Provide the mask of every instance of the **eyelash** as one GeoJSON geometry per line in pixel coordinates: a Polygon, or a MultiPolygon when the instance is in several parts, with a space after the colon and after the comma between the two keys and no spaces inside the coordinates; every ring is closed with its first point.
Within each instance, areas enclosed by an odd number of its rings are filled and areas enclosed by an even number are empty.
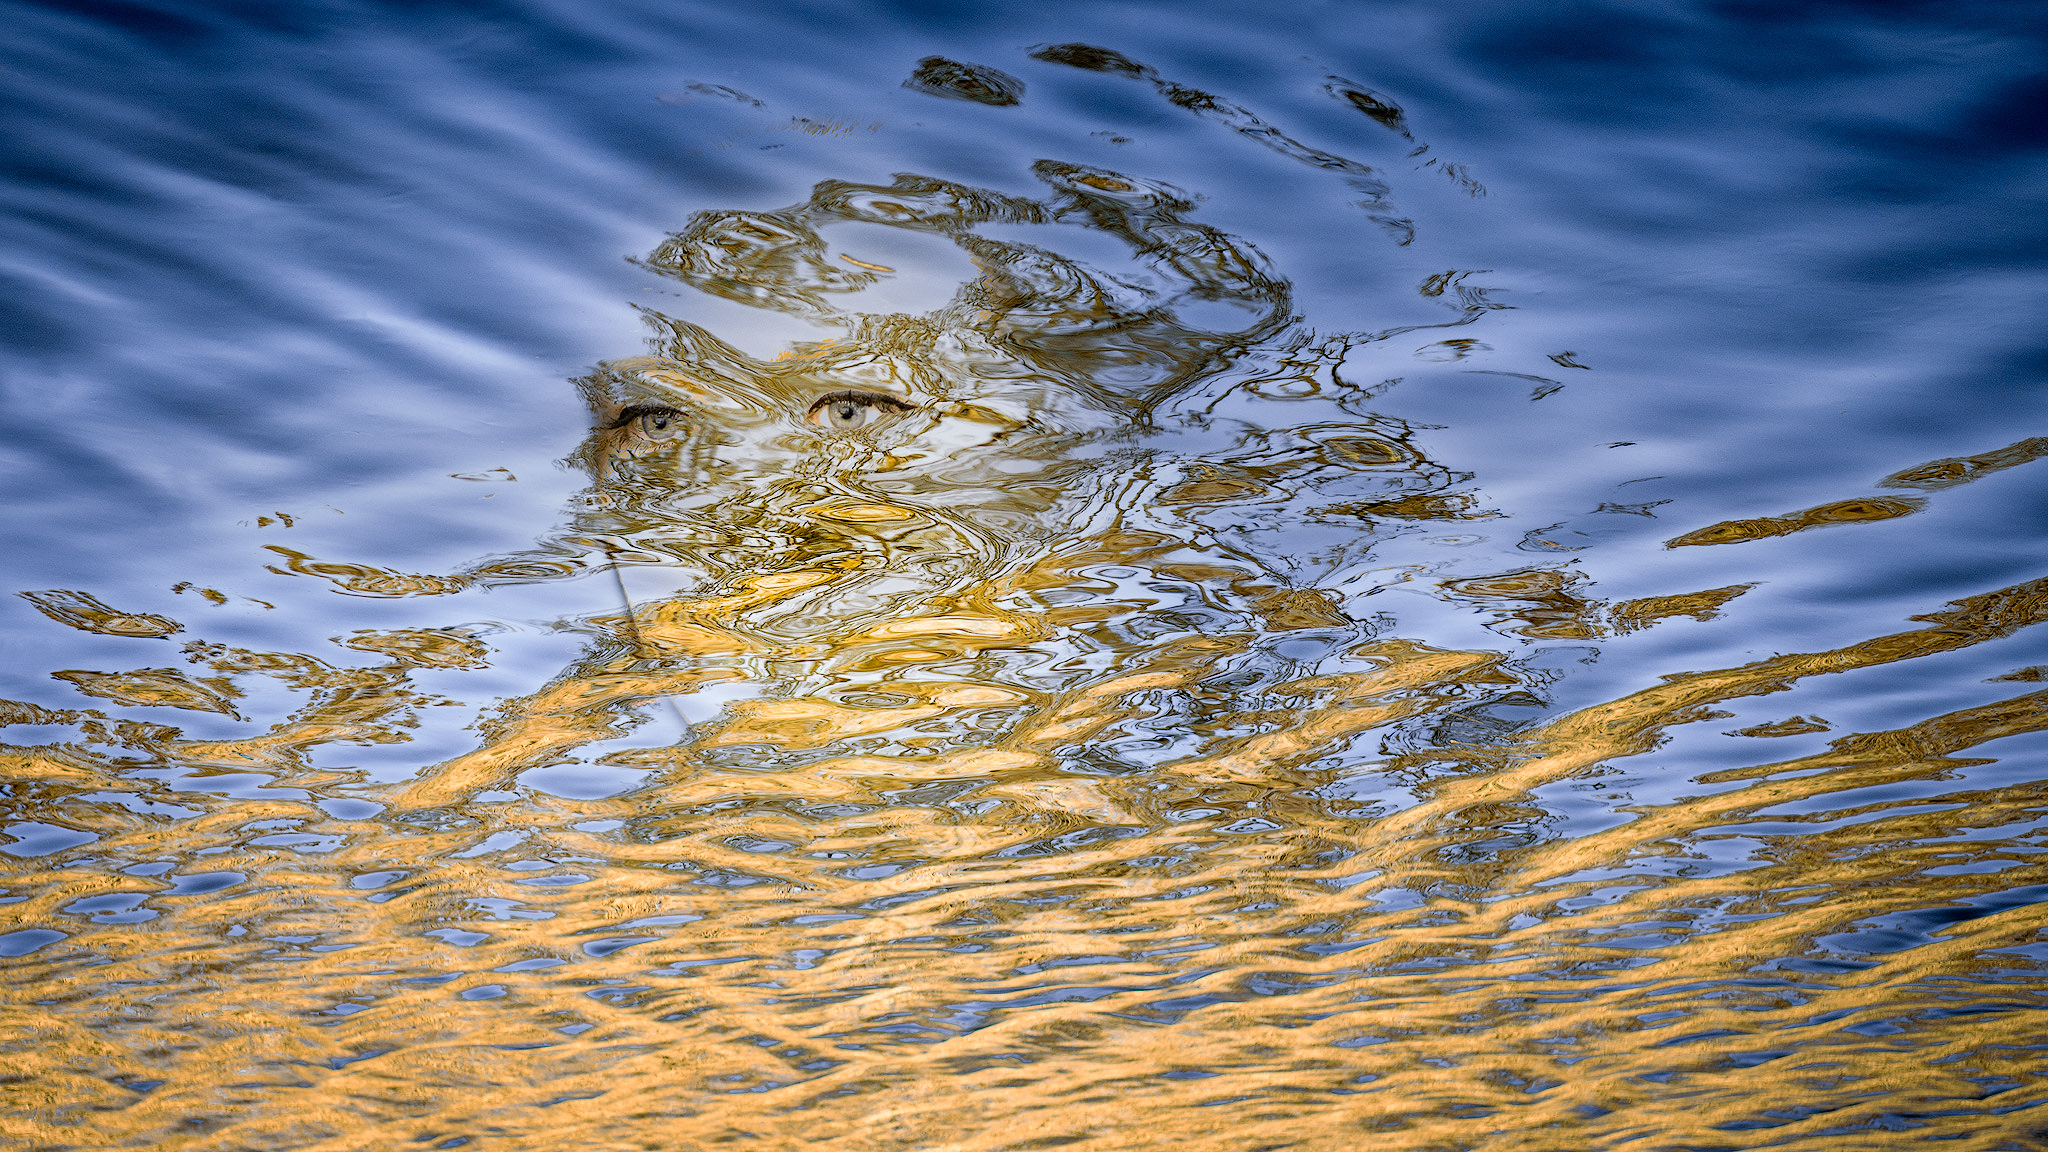
{"type": "Polygon", "coordinates": [[[666,405],[634,405],[626,408],[607,426],[608,430],[623,428],[637,420],[649,416],[666,415],[680,420],[685,415],[682,411],[666,405]]]}
{"type": "MultiPolygon", "coordinates": [[[[887,409],[896,413],[911,411],[915,406],[884,394],[855,390],[841,390],[817,398],[808,409],[807,415],[813,415],[830,404],[846,402],[887,409]]],[[[624,408],[606,427],[609,431],[624,428],[645,417],[665,415],[680,420],[686,415],[680,410],[666,405],[635,405],[624,408]]]]}
{"type": "Polygon", "coordinates": [[[913,410],[916,406],[884,394],[855,390],[842,390],[816,398],[806,414],[814,414],[832,403],[848,402],[883,408],[899,413],[913,410]]]}

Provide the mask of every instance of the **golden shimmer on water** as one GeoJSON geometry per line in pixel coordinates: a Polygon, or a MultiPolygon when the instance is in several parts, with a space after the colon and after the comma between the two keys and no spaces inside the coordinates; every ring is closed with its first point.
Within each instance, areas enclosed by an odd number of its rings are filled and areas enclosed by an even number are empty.
{"type": "MultiPolygon", "coordinates": [[[[150,723],[51,703],[6,702],[3,720],[76,732],[4,749],[9,820],[63,844],[15,870],[8,919],[47,938],[7,967],[0,1129],[19,1148],[239,1149],[833,1147],[854,1149],[1455,1148],[1725,1147],[1850,1132],[1859,1146],[2017,1147],[2039,1089],[2038,990],[2011,970],[2044,926],[2038,897],[2042,785],[1983,785],[1975,745],[2048,727],[2043,691],[1834,738],[1825,751],[1703,774],[1680,803],[1631,803],[1631,762],[1731,701],[1996,641],[2048,620],[2048,580],[1988,589],[1835,648],[1671,673],[1601,704],[1550,709],[1551,670],[1507,650],[1441,648],[1389,624],[1362,583],[1374,543],[1424,524],[1488,517],[1481,494],[1343,372],[1348,351],[1406,332],[1312,333],[1292,317],[1286,281],[1248,243],[1190,219],[1192,196],[1124,173],[1042,161],[1040,200],[906,174],[887,186],[828,181],[788,210],[702,213],[645,264],[707,293],[839,324],[841,333],[763,361],[660,314],[646,355],[605,363],[580,381],[597,426],[577,458],[594,479],[566,526],[529,553],[426,576],[272,548],[284,571],[366,598],[426,597],[581,576],[619,580],[621,609],[573,623],[587,642],[573,663],[479,721],[475,748],[388,785],[315,752],[404,741],[443,698],[417,678],[487,669],[490,633],[473,627],[348,630],[320,653],[244,651],[64,590],[29,597],[54,623],[134,641],[136,668],[52,670],[105,705],[152,708],[150,723]],[[830,253],[828,229],[848,221],[912,229],[956,243],[977,275],[931,315],[842,315],[831,302],[890,269],[830,253]],[[1109,275],[1037,244],[976,233],[986,223],[1086,229],[1124,242],[1144,275],[1109,275]],[[233,714],[293,691],[305,702],[240,739],[186,738],[177,711],[233,714]],[[521,784],[522,774],[583,761],[633,782],[581,800],[521,784]],[[675,743],[620,747],[653,714],[704,695],[723,702],[675,743]]],[[[1412,584],[1517,642],[1617,636],[1735,613],[1752,582],[1606,603],[1587,564],[1413,574],[1412,584]]],[[[1697,529],[1670,544],[1726,543],[1914,512],[1917,500],[1886,496],[1697,529]]],[[[1132,63],[1059,46],[1048,59],[1150,81],[1174,103],[1254,133],[1262,121],[1132,63]]],[[[2033,442],[1896,473],[1886,484],[1936,489],[2040,455],[2033,442]]],[[[1463,326],[1493,306],[1449,272],[1420,287],[1463,326]]],[[[1333,77],[1332,93],[1404,134],[1399,109],[1333,77]]],[[[1799,718],[1742,730],[1757,738],[1812,734],[1828,725],[1799,718]]]]}

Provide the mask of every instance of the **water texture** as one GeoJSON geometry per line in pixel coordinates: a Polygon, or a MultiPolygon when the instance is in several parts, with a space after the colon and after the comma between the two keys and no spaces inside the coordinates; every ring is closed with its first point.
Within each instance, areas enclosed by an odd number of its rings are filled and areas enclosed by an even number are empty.
{"type": "Polygon", "coordinates": [[[710,5],[49,3],[6,6],[4,134],[4,528],[0,1140],[18,1149],[1156,1149],[2048,1148],[2048,920],[2048,391],[2045,10],[2025,4],[710,5]]]}

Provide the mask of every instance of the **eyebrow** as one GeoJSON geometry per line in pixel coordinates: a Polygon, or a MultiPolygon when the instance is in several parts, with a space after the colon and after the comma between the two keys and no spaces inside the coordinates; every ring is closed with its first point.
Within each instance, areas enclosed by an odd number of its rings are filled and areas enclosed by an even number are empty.
{"type": "Polygon", "coordinates": [[[668,405],[632,405],[623,409],[614,420],[603,426],[607,430],[618,429],[644,416],[666,414],[682,417],[684,411],[668,405]]]}
{"type": "Polygon", "coordinates": [[[858,402],[877,402],[894,407],[901,412],[916,409],[918,405],[898,397],[875,391],[855,389],[844,389],[818,396],[807,409],[813,413],[830,403],[849,401],[858,402]]]}

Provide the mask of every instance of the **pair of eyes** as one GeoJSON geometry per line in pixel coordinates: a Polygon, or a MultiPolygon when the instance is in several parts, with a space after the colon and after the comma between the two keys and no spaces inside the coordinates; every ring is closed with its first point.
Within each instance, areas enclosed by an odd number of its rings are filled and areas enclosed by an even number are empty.
{"type": "MultiPolygon", "coordinates": [[[[804,418],[808,424],[834,431],[849,431],[873,426],[897,415],[913,410],[916,406],[881,393],[847,390],[824,395],[812,403],[804,418]]],[[[685,425],[687,417],[683,411],[672,407],[655,405],[636,405],[625,409],[610,427],[617,428],[632,426],[645,433],[657,437],[672,436],[685,425]]]]}

